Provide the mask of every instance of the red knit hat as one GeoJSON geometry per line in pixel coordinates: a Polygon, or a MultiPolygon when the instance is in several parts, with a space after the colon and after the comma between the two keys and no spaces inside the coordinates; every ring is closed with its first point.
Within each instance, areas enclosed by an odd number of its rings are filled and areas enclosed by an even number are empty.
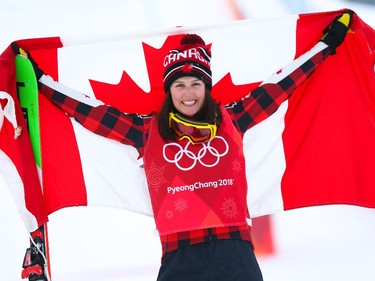
{"type": "Polygon", "coordinates": [[[212,75],[210,67],[211,65],[211,52],[209,46],[207,46],[202,38],[195,34],[187,34],[180,40],[180,46],[169,51],[164,60],[163,64],[165,69],[164,76],[164,89],[166,93],[168,91],[172,82],[181,77],[186,76],[193,76],[202,80],[209,89],[212,89],[212,75]]]}

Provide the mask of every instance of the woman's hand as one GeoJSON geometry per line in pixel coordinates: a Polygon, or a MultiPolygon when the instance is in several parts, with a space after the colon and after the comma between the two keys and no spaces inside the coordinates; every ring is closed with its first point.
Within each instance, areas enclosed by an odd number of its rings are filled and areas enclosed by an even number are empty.
{"type": "Polygon", "coordinates": [[[349,28],[353,15],[354,11],[350,10],[345,11],[342,15],[335,18],[330,24],[323,32],[323,36],[320,40],[328,45],[331,51],[331,55],[336,53],[336,48],[340,45],[341,45],[344,40],[349,28]]]}
{"type": "Polygon", "coordinates": [[[37,79],[38,82],[39,80],[44,74],[43,70],[40,69],[38,65],[32,57],[29,52],[23,49],[15,42],[12,43],[12,48],[15,54],[18,55],[22,56],[26,58],[31,62],[34,69],[35,75],[37,79]]]}

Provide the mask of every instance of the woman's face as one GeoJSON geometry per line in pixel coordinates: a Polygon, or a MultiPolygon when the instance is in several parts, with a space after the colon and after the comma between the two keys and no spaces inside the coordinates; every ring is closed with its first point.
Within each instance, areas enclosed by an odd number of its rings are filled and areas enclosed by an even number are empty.
{"type": "Polygon", "coordinates": [[[205,96],[205,85],[203,81],[195,77],[191,76],[187,76],[176,79],[171,85],[170,90],[173,104],[178,111],[182,114],[186,116],[193,117],[202,107],[204,102],[205,96]]]}

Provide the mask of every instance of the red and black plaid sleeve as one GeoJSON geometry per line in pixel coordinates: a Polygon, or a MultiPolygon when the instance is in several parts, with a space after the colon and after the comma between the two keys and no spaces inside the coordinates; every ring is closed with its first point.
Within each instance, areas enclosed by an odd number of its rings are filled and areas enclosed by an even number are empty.
{"type": "Polygon", "coordinates": [[[139,115],[135,114],[129,114],[123,113],[113,107],[106,105],[93,106],[79,101],[40,82],[39,87],[40,92],[50,100],[58,107],[76,120],[86,128],[91,131],[102,136],[118,141],[125,144],[134,146],[142,156],[145,143],[145,129],[151,118],[143,118],[139,115]]]}
{"type": "Polygon", "coordinates": [[[329,49],[327,48],[317,53],[284,78],[277,83],[273,84],[270,83],[261,85],[249,94],[249,95],[239,102],[227,108],[239,130],[243,133],[255,125],[259,123],[274,113],[284,101],[288,99],[297,87],[307,80],[329,55],[329,49]]]}

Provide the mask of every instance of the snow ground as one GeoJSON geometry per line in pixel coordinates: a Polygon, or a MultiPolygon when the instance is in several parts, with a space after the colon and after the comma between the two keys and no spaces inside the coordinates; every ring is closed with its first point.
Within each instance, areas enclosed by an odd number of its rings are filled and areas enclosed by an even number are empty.
{"type": "MultiPolygon", "coordinates": [[[[272,216],[273,228],[276,250],[274,255],[258,257],[266,281],[300,280],[307,281],[357,280],[366,281],[374,280],[375,246],[374,236],[375,230],[375,210],[349,206],[326,206],[285,212],[272,216]]],[[[54,281],[65,280],[78,281],[155,280],[160,260],[160,248],[158,238],[153,235],[154,228],[153,219],[120,210],[97,208],[68,208],[50,215],[49,228],[52,272],[54,281]]],[[[155,29],[179,25],[198,25],[212,24],[233,19],[224,1],[212,0],[199,1],[161,0],[157,1],[149,0],[80,0],[49,1],[45,0],[0,0],[0,50],[5,49],[12,41],[17,39],[58,35],[94,35],[108,30],[127,31],[155,29]]],[[[21,264],[28,241],[27,233],[18,215],[15,204],[0,175],[0,220],[2,224],[0,234],[0,281],[20,281],[21,264]]],[[[375,26],[375,7],[366,5],[352,4],[346,1],[300,1],[296,2],[284,0],[264,0],[252,1],[238,0],[244,14],[249,17],[272,17],[284,14],[332,10],[349,7],[356,11],[366,23],[375,26]]]]}

